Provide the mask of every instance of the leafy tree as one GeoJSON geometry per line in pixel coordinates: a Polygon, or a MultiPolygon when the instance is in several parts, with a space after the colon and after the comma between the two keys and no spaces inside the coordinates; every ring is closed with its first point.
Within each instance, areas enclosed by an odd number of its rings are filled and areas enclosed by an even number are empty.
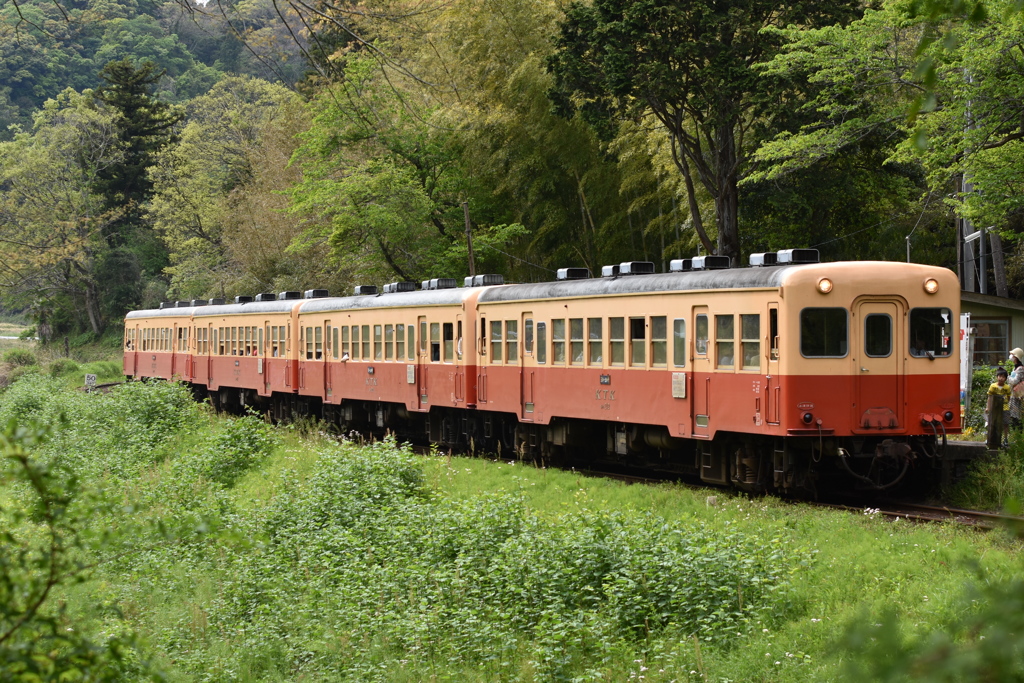
{"type": "Polygon", "coordinates": [[[579,112],[610,135],[615,118],[653,116],[669,135],[673,159],[685,182],[692,223],[706,249],[714,250],[698,205],[697,182],[714,198],[718,238],[717,252],[738,260],[740,253],[738,183],[750,170],[747,157],[778,109],[783,94],[790,90],[785,82],[763,77],[754,67],[777,53],[783,42],[778,35],[766,29],[791,25],[820,26],[854,19],[861,3],[849,1],[780,3],[768,0],[749,2],[679,2],[665,0],[637,3],[626,0],[598,0],[592,4],[571,4],[560,27],[556,53],[549,61],[557,86],[552,96],[563,115],[579,112]]]}
{"type": "Polygon", "coordinates": [[[72,327],[88,327],[100,335],[106,325],[101,306],[99,259],[108,247],[102,234],[119,216],[118,211],[105,208],[104,199],[92,191],[101,173],[122,160],[122,149],[113,115],[93,109],[87,97],[68,90],[37,113],[33,133],[18,132],[14,140],[0,145],[0,243],[4,245],[0,284],[7,299],[51,314],[59,308],[58,317],[72,327]]]}

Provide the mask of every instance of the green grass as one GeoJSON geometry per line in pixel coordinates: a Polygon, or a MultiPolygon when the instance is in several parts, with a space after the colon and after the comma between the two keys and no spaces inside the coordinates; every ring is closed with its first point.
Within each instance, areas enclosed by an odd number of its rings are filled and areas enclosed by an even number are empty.
{"type": "MultiPolygon", "coordinates": [[[[888,610],[896,610],[904,636],[927,638],[934,629],[947,629],[964,643],[978,642],[969,631],[950,626],[986,607],[963,593],[967,584],[999,585],[1022,574],[1021,544],[1007,532],[982,533],[954,525],[922,525],[765,498],[751,499],[719,490],[640,485],[498,460],[413,455],[386,443],[365,447],[318,437],[310,426],[275,429],[270,442],[258,421],[225,420],[189,403],[181,391],[167,385],[128,385],[102,397],[58,390],[64,377],[27,377],[0,395],[0,421],[13,415],[68,419],[40,455],[71,467],[75,475],[117,503],[89,520],[111,538],[99,555],[111,557],[88,582],[61,591],[77,629],[89,634],[139,633],[141,657],[151,658],[171,681],[211,680],[550,681],[775,681],[838,680],[844,660],[859,658],[845,645],[848,625],[882,623],[888,610]],[[683,603],[658,602],[686,590],[697,591],[683,603]],[[94,609],[98,603],[118,608],[123,616],[94,609]]],[[[0,502],[17,501],[20,490],[0,486],[0,502]]]]}

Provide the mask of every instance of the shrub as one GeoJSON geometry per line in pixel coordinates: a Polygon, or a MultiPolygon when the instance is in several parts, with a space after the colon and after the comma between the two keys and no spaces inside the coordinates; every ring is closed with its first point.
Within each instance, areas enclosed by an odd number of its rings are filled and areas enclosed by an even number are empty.
{"type": "Polygon", "coordinates": [[[55,378],[59,377],[66,376],[80,372],[80,367],[78,363],[70,359],[62,358],[54,361],[50,364],[49,369],[50,376],[55,378]]]}
{"type": "Polygon", "coordinates": [[[269,426],[257,415],[248,415],[241,418],[229,420],[224,430],[212,436],[197,458],[195,464],[199,472],[204,478],[218,483],[226,487],[230,487],[251,468],[257,465],[270,455],[276,443],[269,426]]]}
{"type": "Polygon", "coordinates": [[[13,366],[31,366],[37,364],[37,359],[35,355],[31,350],[15,348],[7,351],[3,357],[3,362],[13,366]]]}

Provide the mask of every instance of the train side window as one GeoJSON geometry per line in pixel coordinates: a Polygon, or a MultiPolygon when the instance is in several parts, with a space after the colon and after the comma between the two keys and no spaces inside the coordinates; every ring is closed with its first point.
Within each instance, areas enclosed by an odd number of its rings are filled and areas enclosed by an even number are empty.
{"type": "Polygon", "coordinates": [[[620,366],[624,365],[625,349],[625,323],[623,317],[614,317],[609,319],[610,361],[613,366],[620,366]]]}
{"type": "Polygon", "coordinates": [[[348,358],[352,358],[350,342],[350,329],[347,325],[341,327],[341,349],[342,357],[348,356],[348,358]]]}
{"type": "Polygon", "coordinates": [[[569,320],[570,326],[570,364],[582,364],[584,361],[584,339],[583,318],[575,318],[569,320]]]}
{"type": "Polygon", "coordinates": [[[239,345],[239,329],[236,325],[231,328],[231,337],[232,355],[238,355],[239,345]]]}
{"type": "Polygon", "coordinates": [[[537,332],[536,360],[538,364],[546,364],[547,352],[546,344],[547,342],[547,323],[538,321],[536,326],[537,332]]]}
{"type": "Polygon", "coordinates": [[[491,320],[491,361],[495,363],[501,363],[503,353],[502,343],[502,322],[491,320]]]}
{"type": "Polygon", "coordinates": [[[630,334],[630,366],[644,366],[646,363],[646,319],[642,317],[629,318],[630,334]]]}
{"type": "Polygon", "coordinates": [[[846,357],[848,350],[848,311],[843,308],[804,308],[800,314],[801,354],[807,358],[824,357],[846,357]]]}
{"type": "Polygon", "coordinates": [[[371,360],[370,350],[371,348],[370,329],[370,325],[361,325],[361,358],[364,360],[371,360]]]}
{"type": "Polygon", "coordinates": [[[651,316],[651,362],[653,366],[660,367],[665,367],[667,364],[667,318],[664,316],[651,316]]]}
{"type": "Polygon", "coordinates": [[[686,323],[685,319],[673,319],[673,365],[676,367],[685,367],[686,363],[686,323]]]}
{"type": "Polygon", "coordinates": [[[734,315],[715,315],[716,329],[716,368],[730,368],[734,367],[735,360],[734,356],[735,352],[735,322],[734,315]]]}
{"type": "Polygon", "coordinates": [[[264,354],[264,330],[261,326],[258,331],[258,355],[263,356],[264,354]]]}
{"type": "Polygon", "coordinates": [[[407,329],[408,333],[407,343],[408,359],[411,361],[415,359],[415,325],[408,325],[407,329]]]}
{"type": "Polygon", "coordinates": [[[760,370],[760,314],[740,314],[742,369],[747,370],[760,370]]]}
{"type": "Polygon", "coordinates": [[[402,324],[398,324],[395,329],[395,358],[399,361],[404,360],[405,356],[405,326],[402,324]]]}
{"type": "Polygon", "coordinates": [[[389,361],[394,359],[394,325],[385,325],[384,332],[385,345],[384,349],[385,353],[385,360],[389,361]]]}
{"type": "Polygon", "coordinates": [[[305,358],[308,360],[312,360],[314,356],[313,343],[313,328],[308,325],[305,329],[305,340],[306,354],[305,358]]]}
{"type": "Polygon", "coordinates": [[[947,308],[915,308],[910,311],[909,319],[910,325],[909,343],[911,355],[917,357],[947,357],[953,352],[951,343],[953,328],[952,312],[947,308]]]}
{"type": "Polygon", "coordinates": [[[872,313],[865,316],[864,341],[864,350],[866,355],[870,357],[887,357],[891,355],[892,349],[892,319],[888,314],[872,313]]]}
{"type": "Polygon", "coordinates": [[[335,326],[332,329],[332,355],[334,359],[338,359],[340,354],[339,342],[340,332],[339,328],[335,326]]]}
{"type": "Polygon", "coordinates": [[[601,365],[603,362],[603,318],[588,318],[588,363],[594,365],[601,365]]]}
{"type": "Polygon", "coordinates": [[[424,356],[426,355],[427,346],[427,325],[426,321],[419,322],[420,330],[419,328],[420,348],[420,354],[424,356]]]}
{"type": "Polygon", "coordinates": [[[352,343],[351,358],[356,359],[360,359],[360,335],[359,333],[360,329],[358,325],[351,326],[352,336],[352,343]]]}
{"type": "Polygon", "coordinates": [[[433,362],[441,362],[441,328],[440,323],[430,323],[430,336],[429,340],[430,344],[430,360],[433,362]]]}
{"type": "Polygon", "coordinates": [[[708,351],[709,331],[708,315],[704,314],[698,314],[695,319],[695,355],[706,356],[708,351]]]}
{"type": "Polygon", "coordinates": [[[315,343],[314,352],[314,358],[317,360],[323,360],[323,327],[319,325],[314,328],[314,339],[315,343]]]}
{"type": "Polygon", "coordinates": [[[444,361],[449,363],[453,361],[454,355],[454,327],[453,323],[444,323],[442,327],[444,361]]]}
{"type": "Polygon", "coordinates": [[[552,327],[552,357],[553,363],[565,364],[565,319],[556,319],[551,321],[552,327]]]}
{"type": "Polygon", "coordinates": [[[244,351],[241,355],[248,356],[252,354],[252,349],[254,332],[254,328],[247,326],[243,328],[244,330],[244,351]]]}
{"type": "Polygon", "coordinates": [[[457,320],[456,339],[456,356],[457,360],[461,361],[463,356],[463,320],[457,320]]]}
{"type": "Polygon", "coordinates": [[[524,329],[524,355],[532,355],[534,352],[534,323],[533,319],[526,319],[524,329]]]}
{"type": "Polygon", "coordinates": [[[506,322],[506,362],[511,363],[518,362],[518,320],[510,320],[506,322]]]}
{"type": "Polygon", "coordinates": [[[382,360],[383,356],[383,340],[382,336],[383,334],[382,325],[378,324],[373,326],[373,348],[374,354],[373,356],[374,360],[382,360]]]}
{"type": "Polygon", "coordinates": [[[290,351],[291,327],[291,325],[289,322],[286,328],[286,335],[284,339],[284,352],[286,356],[290,351]]]}

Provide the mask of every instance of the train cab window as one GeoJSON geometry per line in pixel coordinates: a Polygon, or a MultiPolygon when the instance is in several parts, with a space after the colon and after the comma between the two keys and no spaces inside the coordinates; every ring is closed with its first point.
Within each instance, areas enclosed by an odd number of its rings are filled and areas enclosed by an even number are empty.
{"type": "Polygon", "coordinates": [[[891,355],[892,349],[892,334],[893,330],[892,319],[888,314],[872,313],[865,316],[864,331],[864,353],[870,357],[887,357],[891,355]]]}
{"type": "Polygon", "coordinates": [[[673,319],[673,363],[674,367],[685,367],[686,361],[686,323],[685,319],[673,319]]]}
{"type": "Polygon", "coordinates": [[[951,341],[953,329],[952,314],[949,308],[913,308],[910,313],[910,352],[913,357],[948,357],[952,352],[952,345],[951,341]]]}
{"type": "Polygon", "coordinates": [[[407,358],[411,361],[415,359],[415,325],[408,325],[407,330],[408,334],[407,337],[407,352],[408,354],[407,358]]]}
{"type": "Polygon", "coordinates": [[[340,331],[338,327],[332,327],[332,341],[331,345],[332,351],[332,356],[334,359],[338,359],[340,355],[340,331]]]}
{"type": "Polygon", "coordinates": [[[385,359],[389,361],[394,359],[394,325],[385,325],[384,329],[385,359]]]}
{"type": "Polygon", "coordinates": [[[630,340],[630,365],[635,367],[646,365],[646,319],[642,317],[629,318],[630,340]]]}
{"type": "Polygon", "coordinates": [[[776,362],[779,358],[779,336],[778,313],[778,309],[772,307],[769,311],[769,328],[770,359],[776,362]]]}
{"type": "Polygon", "coordinates": [[[664,316],[651,316],[651,362],[654,367],[665,367],[667,364],[667,318],[664,316]]]}
{"type": "Polygon", "coordinates": [[[290,351],[291,328],[291,324],[289,323],[286,328],[286,333],[282,340],[283,341],[284,355],[287,355],[290,351]]]}
{"type": "Polygon", "coordinates": [[[760,314],[740,314],[742,370],[760,370],[760,314]]]}
{"type": "Polygon", "coordinates": [[[715,337],[716,343],[716,368],[734,368],[735,360],[735,320],[733,315],[715,315],[715,321],[716,333],[715,337]]]}
{"type": "Polygon", "coordinates": [[[506,362],[511,363],[518,362],[518,320],[510,320],[506,322],[506,355],[505,353],[506,362]]]}
{"type": "Polygon", "coordinates": [[[588,332],[588,363],[592,365],[601,365],[603,362],[603,318],[587,318],[588,332]]]}
{"type": "Polygon", "coordinates": [[[547,350],[546,346],[547,340],[547,323],[538,321],[536,325],[537,334],[536,359],[538,364],[546,364],[547,356],[547,350]]]}
{"type": "Polygon", "coordinates": [[[570,364],[582,364],[584,360],[584,331],[582,318],[575,318],[569,320],[570,326],[570,364]]]}
{"type": "Polygon", "coordinates": [[[378,361],[383,359],[383,352],[382,325],[373,325],[373,347],[374,353],[373,358],[378,361]]]}
{"type": "Polygon", "coordinates": [[[348,325],[341,327],[341,354],[342,358],[347,356],[350,360],[352,357],[350,342],[350,329],[348,325]]]}
{"type": "Polygon", "coordinates": [[[361,358],[364,360],[371,360],[370,350],[371,346],[370,333],[370,325],[361,325],[361,358]]]}
{"type": "Polygon", "coordinates": [[[319,325],[314,328],[314,358],[317,360],[323,360],[323,346],[324,342],[323,337],[323,327],[319,325]]]}
{"type": "Polygon", "coordinates": [[[456,340],[456,357],[461,362],[463,354],[463,324],[462,320],[457,321],[456,340]]]}
{"type": "Polygon", "coordinates": [[[565,353],[565,319],[556,319],[551,321],[552,327],[552,355],[553,363],[564,364],[566,356],[565,353]]]}
{"type": "Polygon", "coordinates": [[[451,363],[454,358],[454,327],[453,323],[444,323],[442,326],[443,346],[444,362],[451,363]]]}
{"type": "Polygon", "coordinates": [[[502,322],[491,320],[491,334],[490,338],[491,344],[491,361],[495,363],[501,363],[503,354],[502,339],[502,322]]]}
{"type": "Polygon", "coordinates": [[[526,319],[524,326],[524,355],[532,355],[534,352],[534,323],[533,319],[526,319]]]}
{"type": "Polygon", "coordinates": [[[609,319],[610,360],[613,366],[620,366],[624,365],[625,350],[625,323],[623,317],[614,317],[609,319]]]}
{"type": "Polygon", "coordinates": [[[709,327],[708,316],[705,314],[698,314],[695,319],[695,354],[701,356],[706,356],[708,351],[709,333],[709,327]]]}
{"type": "Polygon", "coordinates": [[[800,314],[801,354],[807,358],[824,357],[845,357],[848,352],[848,314],[845,308],[804,308],[800,314]]]}
{"type": "Polygon", "coordinates": [[[401,324],[396,326],[395,331],[395,357],[399,362],[405,358],[405,326],[401,324]]]}
{"type": "Polygon", "coordinates": [[[433,362],[441,362],[441,327],[440,323],[430,323],[430,340],[429,338],[430,360],[433,362]]]}

